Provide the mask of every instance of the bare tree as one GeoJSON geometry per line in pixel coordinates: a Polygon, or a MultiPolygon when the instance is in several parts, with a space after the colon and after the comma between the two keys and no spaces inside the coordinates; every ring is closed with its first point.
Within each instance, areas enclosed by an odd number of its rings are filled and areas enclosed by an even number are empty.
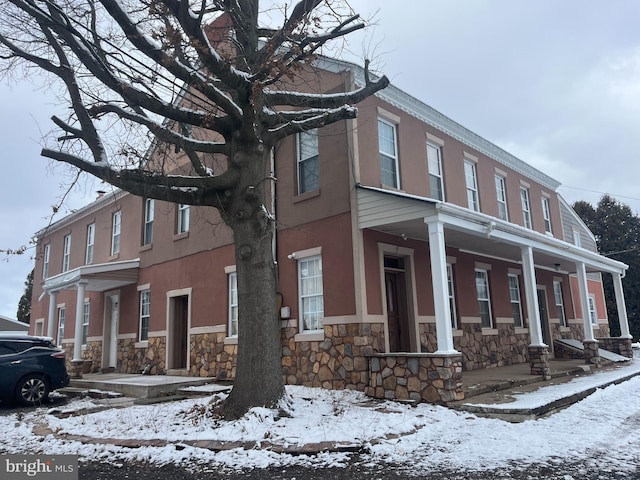
{"type": "Polygon", "coordinates": [[[223,408],[226,418],[236,418],[254,406],[276,406],[283,394],[280,329],[277,320],[276,275],[271,245],[275,229],[266,197],[272,148],[286,136],[357,116],[354,105],[388,85],[386,77],[371,79],[367,71],[365,85],[343,93],[301,92],[288,87],[308,74],[309,66],[328,42],[341,38],[365,25],[347,6],[330,0],[302,0],[281,10],[283,19],[277,28],[261,28],[259,21],[259,0],[0,0],[0,56],[5,74],[19,67],[35,68],[64,83],[70,108],[67,118],[51,117],[61,132],[56,143],[43,148],[42,156],[70,164],[132,194],[176,203],[216,207],[234,234],[239,304],[238,360],[234,387],[223,408]],[[174,159],[182,154],[183,164],[174,159]]]}

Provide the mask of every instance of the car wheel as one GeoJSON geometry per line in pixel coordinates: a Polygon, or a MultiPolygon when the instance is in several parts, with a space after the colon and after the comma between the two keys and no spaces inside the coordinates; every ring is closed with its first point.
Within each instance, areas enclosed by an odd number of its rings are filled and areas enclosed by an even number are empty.
{"type": "Polygon", "coordinates": [[[41,375],[32,374],[24,377],[17,383],[15,393],[15,398],[17,402],[23,405],[31,405],[39,403],[45,400],[49,393],[49,387],[45,378],[41,375]]]}

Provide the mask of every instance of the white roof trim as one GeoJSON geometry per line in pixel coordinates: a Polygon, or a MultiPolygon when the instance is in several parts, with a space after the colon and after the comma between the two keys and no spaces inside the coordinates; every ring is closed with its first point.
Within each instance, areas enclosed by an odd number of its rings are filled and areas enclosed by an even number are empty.
{"type": "Polygon", "coordinates": [[[44,283],[43,288],[44,292],[49,293],[66,289],[75,285],[90,276],[97,277],[110,273],[139,268],[140,262],[139,258],[137,259],[92,265],[87,265],[47,278],[44,283]]]}

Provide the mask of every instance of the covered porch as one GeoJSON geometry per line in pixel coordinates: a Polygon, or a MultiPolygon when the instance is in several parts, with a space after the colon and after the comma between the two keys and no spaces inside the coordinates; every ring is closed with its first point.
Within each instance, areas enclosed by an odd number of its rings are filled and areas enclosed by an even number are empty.
{"type": "MultiPolygon", "coordinates": [[[[454,329],[455,321],[452,317],[450,283],[450,260],[447,255],[448,249],[486,258],[488,262],[497,261],[516,266],[523,285],[522,296],[527,308],[522,313],[526,320],[526,328],[520,328],[519,333],[527,337],[526,355],[529,373],[547,379],[551,378],[550,350],[553,340],[546,322],[541,318],[547,305],[539,304],[539,272],[574,278],[577,285],[575,295],[581,318],[578,327],[584,347],[584,362],[599,367],[598,343],[589,314],[588,274],[611,274],[615,290],[621,335],[609,343],[631,344],[622,283],[628,266],[554,237],[454,205],[434,200],[372,187],[358,186],[357,193],[358,226],[362,231],[373,230],[405,240],[410,239],[424,242],[428,250],[434,312],[435,348],[425,351],[416,319],[411,345],[411,351],[404,354],[418,358],[425,354],[444,364],[453,361],[452,378],[456,378],[455,371],[459,369],[461,379],[463,367],[461,347],[454,346],[454,329]]],[[[452,381],[449,386],[453,389],[440,401],[447,401],[462,395],[462,381],[452,381]]],[[[394,350],[387,348],[387,356],[394,356],[394,350]]],[[[432,372],[431,377],[439,382],[441,378],[432,372]]]]}

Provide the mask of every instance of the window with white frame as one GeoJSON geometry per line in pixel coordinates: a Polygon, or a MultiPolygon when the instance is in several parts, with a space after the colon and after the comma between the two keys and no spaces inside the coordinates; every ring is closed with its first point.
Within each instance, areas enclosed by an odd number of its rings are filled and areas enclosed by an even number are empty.
{"type": "Polygon", "coordinates": [[[60,346],[62,345],[62,341],[64,337],[64,333],[65,321],[66,311],[65,307],[58,307],[58,324],[57,341],[57,345],[60,346]]]}
{"type": "Polygon", "coordinates": [[[396,135],[396,125],[378,118],[379,154],[380,152],[381,181],[382,185],[400,189],[398,169],[398,159],[396,135]]]}
{"type": "Polygon", "coordinates": [[[555,303],[556,306],[557,316],[559,318],[561,326],[566,326],[566,320],[563,301],[562,286],[561,281],[554,281],[553,283],[555,303]]]}
{"type": "Polygon", "coordinates": [[[511,306],[512,312],[512,316],[514,320],[514,327],[524,327],[521,301],[519,281],[518,275],[514,274],[508,274],[509,292],[511,306]]]}
{"type": "Polygon", "coordinates": [[[147,341],[148,337],[150,320],[150,290],[141,290],[140,293],[140,313],[139,336],[139,341],[147,341]]]}
{"type": "Polygon", "coordinates": [[[449,304],[451,320],[451,324],[453,329],[457,329],[457,317],[455,300],[454,283],[454,278],[453,267],[451,263],[447,263],[446,267],[447,273],[447,280],[448,290],[449,304]]]}
{"type": "Polygon", "coordinates": [[[70,264],[71,242],[71,235],[65,235],[63,243],[63,253],[62,272],[65,272],[69,270],[70,264]]]}
{"type": "Polygon", "coordinates": [[[301,326],[303,331],[315,331],[322,330],[322,323],[324,315],[322,261],[320,255],[311,257],[301,258],[298,262],[298,276],[299,286],[301,326]]]}
{"type": "Polygon", "coordinates": [[[83,312],[82,335],[82,344],[85,345],[87,344],[88,331],[89,327],[90,315],[90,302],[85,302],[83,306],[83,312]]]}
{"type": "Polygon", "coordinates": [[[488,275],[487,270],[481,269],[476,269],[475,273],[477,297],[482,328],[492,328],[493,326],[490,297],[488,275]]]}
{"type": "Polygon", "coordinates": [[[112,219],[112,228],[111,251],[111,256],[118,254],[120,250],[121,221],[122,219],[121,215],[121,211],[118,211],[113,214],[112,219]]]}
{"type": "Polygon", "coordinates": [[[85,258],[85,264],[92,264],[93,262],[94,249],[95,235],[95,223],[87,225],[86,255],[85,258]]]}
{"type": "Polygon", "coordinates": [[[527,228],[532,228],[531,216],[529,196],[529,190],[525,187],[521,187],[520,189],[521,203],[524,221],[524,226],[527,228]]]}
{"type": "Polygon", "coordinates": [[[464,164],[465,178],[466,187],[468,204],[468,208],[475,211],[479,211],[480,209],[479,205],[478,190],[476,170],[476,166],[474,162],[465,160],[464,164]]]}
{"type": "Polygon", "coordinates": [[[237,272],[233,272],[228,275],[229,288],[228,313],[229,324],[228,329],[228,336],[233,337],[238,336],[238,301],[237,278],[237,272]]]}
{"type": "Polygon", "coordinates": [[[298,180],[298,194],[302,194],[309,191],[317,190],[319,187],[319,159],[318,132],[317,128],[304,132],[297,134],[298,146],[297,170],[298,180]]]}
{"type": "Polygon", "coordinates": [[[589,315],[590,321],[593,326],[597,326],[598,322],[597,315],[595,300],[595,298],[593,295],[589,295],[588,298],[589,315]]]}
{"type": "Polygon", "coordinates": [[[573,242],[577,247],[581,247],[581,240],[580,233],[579,231],[574,229],[573,232],[573,242]]]}
{"type": "Polygon", "coordinates": [[[498,217],[503,220],[508,221],[507,197],[506,196],[506,185],[505,178],[500,175],[495,175],[495,181],[496,193],[498,209],[498,217]]]}
{"type": "Polygon", "coordinates": [[[185,233],[189,231],[190,223],[190,206],[185,204],[178,204],[177,221],[177,234],[185,233]]]}
{"type": "Polygon", "coordinates": [[[543,196],[542,199],[542,208],[544,221],[545,231],[546,232],[552,233],[552,228],[550,214],[550,207],[549,200],[548,198],[543,196]]]}
{"type": "Polygon", "coordinates": [[[428,168],[430,183],[430,193],[431,197],[439,200],[444,201],[444,190],[441,153],[441,147],[427,142],[427,152],[428,168]]]}
{"type": "Polygon", "coordinates": [[[153,240],[153,233],[154,211],[154,200],[147,198],[144,202],[144,216],[143,239],[142,245],[150,245],[153,240]]]}
{"type": "Polygon", "coordinates": [[[48,278],[49,269],[50,255],[50,244],[48,244],[44,246],[43,260],[43,271],[42,278],[44,279],[48,278]]]}

